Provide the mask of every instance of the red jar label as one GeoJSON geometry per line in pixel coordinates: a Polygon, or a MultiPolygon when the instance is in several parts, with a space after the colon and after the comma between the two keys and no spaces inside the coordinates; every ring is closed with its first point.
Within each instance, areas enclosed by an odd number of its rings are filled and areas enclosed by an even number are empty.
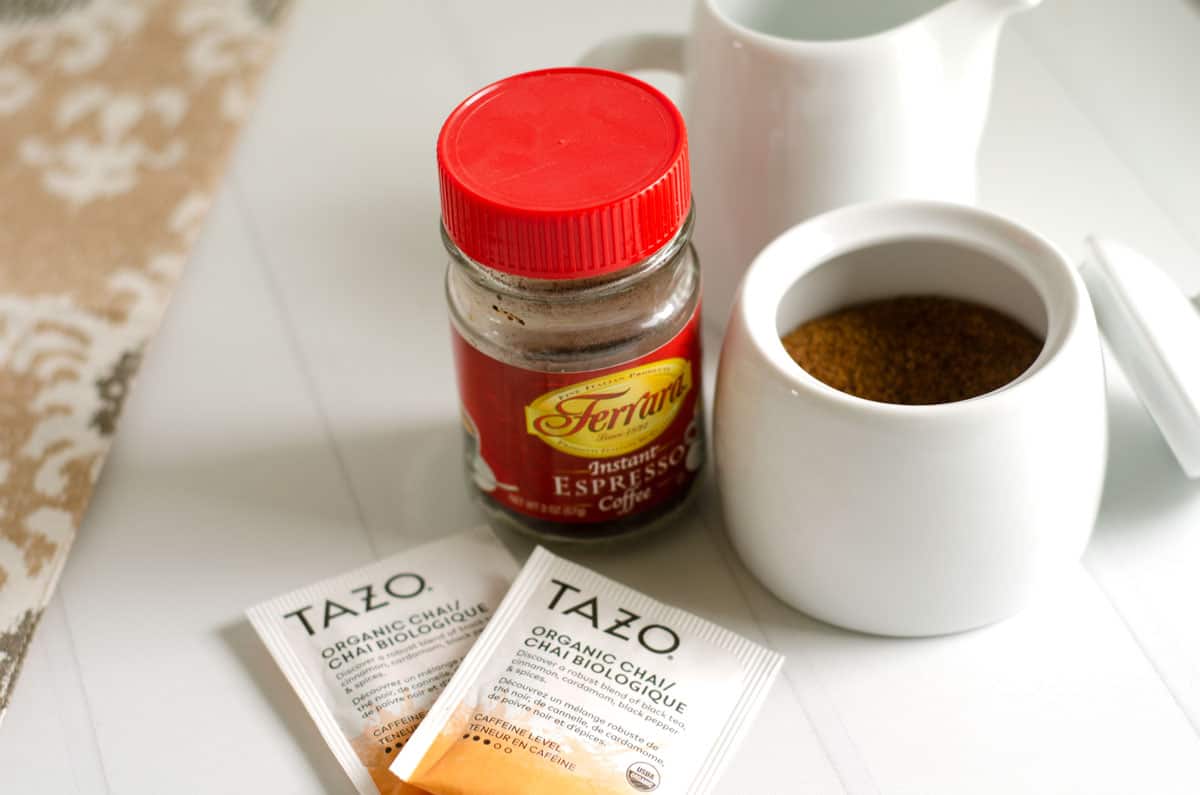
{"type": "Polygon", "coordinates": [[[468,470],[478,488],[505,507],[529,517],[563,523],[588,524],[621,519],[673,501],[688,489],[703,464],[700,402],[699,310],[672,340],[646,356],[610,368],[572,373],[549,373],[527,370],[497,361],[475,349],[455,330],[453,339],[467,444],[468,470]]]}

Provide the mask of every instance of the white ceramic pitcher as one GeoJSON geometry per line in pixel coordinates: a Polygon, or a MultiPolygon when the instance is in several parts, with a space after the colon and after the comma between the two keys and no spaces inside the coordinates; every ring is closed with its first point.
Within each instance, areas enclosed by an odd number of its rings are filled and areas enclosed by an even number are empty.
{"type": "Polygon", "coordinates": [[[604,42],[584,55],[583,64],[627,71],[663,69],[684,75],[683,109],[689,125],[694,193],[698,218],[696,240],[706,280],[706,314],[723,323],[740,277],[757,252],[770,240],[795,223],[829,209],[867,199],[909,197],[973,203],[976,189],[976,155],[988,109],[996,41],[1003,22],[1011,13],[1038,5],[1040,0],[698,0],[689,36],[638,34],[604,42]]]}

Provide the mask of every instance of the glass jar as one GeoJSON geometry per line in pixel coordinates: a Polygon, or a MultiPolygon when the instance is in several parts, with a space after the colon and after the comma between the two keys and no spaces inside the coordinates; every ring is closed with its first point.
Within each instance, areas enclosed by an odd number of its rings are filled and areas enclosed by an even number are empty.
{"type": "Polygon", "coordinates": [[[481,90],[451,113],[438,142],[443,211],[442,237],[450,256],[447,288],[463,422],[467,477],[493,522],[545,539],[582,541],[614,539],[659,526],[686,502],[704,458],[700,393],[700,275],[690,238],[693,224],[685,131],[679,112],[662,93],[631,77],[598,70],[558,69],[517,75],[481,90]]]}

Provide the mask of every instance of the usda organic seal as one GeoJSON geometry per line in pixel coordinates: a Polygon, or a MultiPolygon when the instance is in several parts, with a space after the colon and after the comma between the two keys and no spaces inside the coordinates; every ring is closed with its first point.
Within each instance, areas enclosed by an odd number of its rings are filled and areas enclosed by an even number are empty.
{"type": "Polygon", "coordinates": [[[633,789],[642,792],[648,792],[657,789],[660,783],[660,775],[658,770],[648,762],[639,762],[632,765],[627,769],[626,776],[627,781],[633,789]]]}

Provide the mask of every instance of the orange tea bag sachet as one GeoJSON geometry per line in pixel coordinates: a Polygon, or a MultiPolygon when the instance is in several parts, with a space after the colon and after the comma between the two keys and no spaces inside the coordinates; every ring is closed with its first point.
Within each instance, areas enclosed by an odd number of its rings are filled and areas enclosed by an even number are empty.
{"type": "Polygon", "coordinates": [[[524,567],[480,638],[390,768],[399,778],[434,795],[628,795],[644,791],[668,795],[702,795],[711,791],[782,664],[782,656],[698,617],[654,600],[538,547],[524,567]]]}

